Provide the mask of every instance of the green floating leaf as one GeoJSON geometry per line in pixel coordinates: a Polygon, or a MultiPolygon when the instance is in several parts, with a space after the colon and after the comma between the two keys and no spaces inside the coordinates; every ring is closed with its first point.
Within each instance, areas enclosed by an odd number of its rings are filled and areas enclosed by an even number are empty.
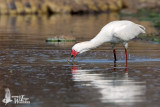
{"type": "Polygon", "coordinates": [[[68,40],[57,38],[49,38],[45,41],[48,42],[75,42],[77,40],[68,40]]]}

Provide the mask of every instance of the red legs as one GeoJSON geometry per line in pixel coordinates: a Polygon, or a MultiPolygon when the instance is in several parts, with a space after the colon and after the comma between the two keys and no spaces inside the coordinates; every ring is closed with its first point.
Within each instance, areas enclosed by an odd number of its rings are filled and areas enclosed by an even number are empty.
{"type": "MultiPolygon", "coordinates": [[[[116,51],[117,50],[113,49],[114,57],[114,71],[116,71],[116,62],[117,60],[116,55],[116,51]]],[[[125,48],[126,61],[126,69],[125,70],[127,74],[128,70],[127,72],[128,68],[127,70],[128,64],[128,58],[127,49],[125,48]]]]}
{"type": "Polygon", "coordinates": [[[115,73],[116,71],[116,61],[114,61],[114,68],[113,69],[115,73]]]}
{"type": "MultiPolygon", "coordinates": [[[[128,56],[127,51],[128,43],[126,42],[124,42],[123,45],[125,48],[126,61],[126,72],[127,74],[128,61],[128,56]]],[[[116,44],[111,44],[113,49],[114,57],[114,68],[117,68],[116,67],[116,60],[117,62],[116,54],[116,50],[114,49],[115,45],[116,44]]],[[[115,70],[116,69],[114,69],[114,70],[115,70]]]]}
{"type": "Polygon", "coordinates": [[[114,57],[114,72],[116,72],[116,62],[117,60],[116,55],[116,51],[117,50],[113,49],[114,57]]]}
{"type": "Polygon", "coordinates": [[[127,49],[125,48],[126,60],[126,69],[128,66],[128,60],[127,49]]]}
{"type": "Polygon", "coordinates": [[[117,60],[116,55],[116,50],[114,48],[116,44],[112,44],[111,42],[112,50],[113,48],[114,60],[114,64],[115,64],[117,60]]]}
{"type": "Polygon", "coordinates": [[[116,55],[116,51],[117,50],[113,49],[114,57],[114,62],[115,64],[117,60],[116,55]]]}
{"type": "Polygon", "coordinates": [[[125,48],[126,60],[126,69],[128,66],[128,57],[127,53],[128,43],[127,42],[123,42],[123,45],[125,48]]]}

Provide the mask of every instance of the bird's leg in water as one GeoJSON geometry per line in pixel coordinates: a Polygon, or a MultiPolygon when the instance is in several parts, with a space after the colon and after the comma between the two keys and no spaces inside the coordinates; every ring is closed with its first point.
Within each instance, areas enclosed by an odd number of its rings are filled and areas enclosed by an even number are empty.
{"type": "Polygon", "coordinates": [[[116,62],[114,60],[114,69],[113,69],[115,73],[116,71],[116,62]]]}
{"type": "Polygon", "coordinates": [[[126,60],[126,69],[128,66],[128,60],[127,49],[125,48],[126,60]]]}
{"type": "Polygon", "coordinates": [[[114,62],[115,64],[117,60],[116,55],[116,51],[117,50],[113,49],[114,57],[114,62]]]}

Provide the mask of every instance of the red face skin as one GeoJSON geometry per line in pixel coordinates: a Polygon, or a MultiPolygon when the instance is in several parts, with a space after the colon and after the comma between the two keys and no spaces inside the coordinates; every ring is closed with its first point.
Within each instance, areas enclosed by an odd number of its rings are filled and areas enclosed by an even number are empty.
{"type": "Polygon", "coordinates": [[[71,57],[75,58],[77,56],[78,52],[72,49],[71,53],[71,57]]]}

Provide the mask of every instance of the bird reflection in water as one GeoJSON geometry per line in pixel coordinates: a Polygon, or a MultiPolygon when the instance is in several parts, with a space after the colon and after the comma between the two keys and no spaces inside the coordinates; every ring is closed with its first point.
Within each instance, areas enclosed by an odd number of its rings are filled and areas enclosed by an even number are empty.
{"type": "Polygon", "coordinates": [[[89,86],[95,88],[99,90],[98,93],[100,93],[102,95],[100,99],[102,103],[109,103],[124,104],[122,103],[128,104],[132,104],[136,102],[141,102],[145,101],[145,97],[144,96],[146,87],[145,86],[145,82],[138,82],[128,76],[127,68],[126,67],[124,68],[125,72],[119,71],[118,73],[118,67],[116,67],[116,63],[115,62],[115,67],[113,67],[113,72],[111,73],[108,72],[104,74],[101,71],[97,73],[98,70],[92,69],[93,70],[88,70],[84,69],[82,70],[79,66],[75,65],[72,66],[72,71],[73,81],[82,82],[81,86],[89,86]],[[121,73],[123,74],[118,74],[121,73]]]}

